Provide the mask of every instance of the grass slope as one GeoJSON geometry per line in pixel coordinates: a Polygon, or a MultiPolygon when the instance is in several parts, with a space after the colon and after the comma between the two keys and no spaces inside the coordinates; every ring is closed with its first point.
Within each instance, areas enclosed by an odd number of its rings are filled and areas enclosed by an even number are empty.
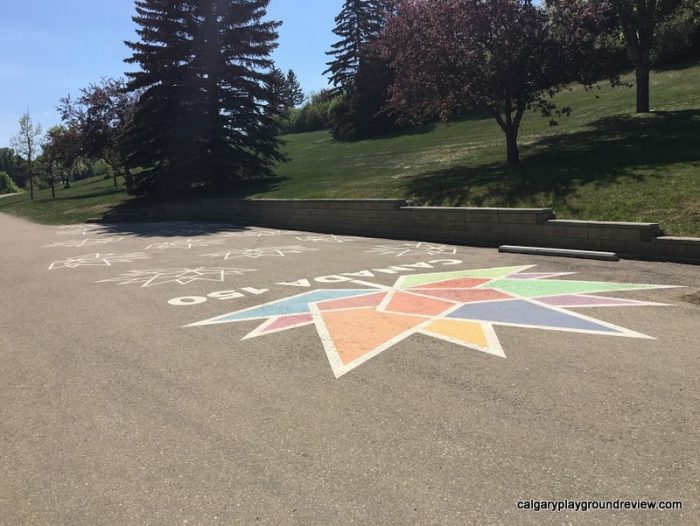
{"type": "MultiPolygon", "coordinates": [[[[506,166],[504,137],[493,119],[478,115],[450,125],[433,125],[381,138],[353,143],[334,142],[326,131],[286,136],[285,150],[291,161],[278,167],[278,177],[244,187],[230,195],[258,198],[322,198],[391,197],[409,198],[418,204],[463,206],[552,206],[560,218],[638,221],[660,221],[668,234],[700,236],[700,65],[658,72],[652,76],[652,115],[634,116],[634,88],[621,87],[587,91],[578,86],[557,96],[557,103],[573,108],[572,116],[560,119],[560,126],[552,127],[534,112],[525,116],[520,138],[522,162],[516,167],[506,166]]],[[[111,202],[123,199],[124,193],[115,193],[110,181],[94,181],[59,194],[72,202],[70,206],[43,201],[29,204],[24,197],[5,198],[0,204],[0,210],[26,215],[43,222],[72,222],[96,215],[111,202]]]]}
{"type": "Polygon", "coordinates": [[[28,218],[43,224],[65,224],[80,223],[90,218],[99,217],[114,206],[123,204],[130,200],[123,188],[116,189],[112,179],[105,179],[101,177],[83,180],[73,183],[70,189],[56,188],[56,199],[52,199],[50,189],[35,190],[35,200],[31,202],[28,192],[13,196],[0,199],[0,211],[28,218]]]}

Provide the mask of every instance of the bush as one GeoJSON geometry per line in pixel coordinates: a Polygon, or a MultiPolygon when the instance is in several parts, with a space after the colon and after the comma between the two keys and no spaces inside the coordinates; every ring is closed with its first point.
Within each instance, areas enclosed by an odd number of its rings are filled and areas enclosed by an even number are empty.
{"type": "Polygon", "coordinates": [[[371,54],[365,60],[360,67],[354,79],[353,87],[343,96],[341,101],[331,110],[332,134],[336,140],[353,141],[377,137],[398,129],[394,118],[384,110],[388,100],[390,87],[394,79],[394,75],[384,60],[371,54]]]}
{"type": "Polygon", "coordinates": [[[655,37],[652,61],[655,66],[671,65],[675,63],[700,56],[700,0],[684,0],[674,13],[659,26],[655,37]]]}
{"type": "Polygon", "coordinates": [[[19,193],[21,190],[7,173],[3,171],[4,172],[0,172],[0,194],[5,193],[19,193]]]}
{"type": "Polygon", "coordinates": [[[282,133],[302,133],[322,130],[331,128],[331,113],[333,109],[340,101],[340,97],[335,96],[328,90],[323,90],[311,96],[310,100],[300,108],[292,109],[289,115],[282,123],[282,133]]]}

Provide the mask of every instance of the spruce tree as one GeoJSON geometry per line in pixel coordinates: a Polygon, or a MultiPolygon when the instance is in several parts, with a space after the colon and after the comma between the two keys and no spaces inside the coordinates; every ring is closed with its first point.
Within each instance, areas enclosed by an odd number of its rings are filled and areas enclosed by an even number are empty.
{"type": "Polygon", "coordinates": [[[336,25],[334,32],[340,39],[327,54],[335,58],[327,64],[329,68],[323,73],[328,75],[336,93],[346,92],[352,89],[356,74],[369,49],[370,45],[379,35],[384,25],[386,13],[394,3],[390,0],[345,0],[342,10],[335,19],[336,25]]]}
{"type": "Polygon", "coordinates": [[[130,89],[143,91],[131,126],[124,137],[131,149],[130,166],[146,168],[145,176],[139,174],[138,183],[145,193],[162,193],[185,190],[206,185],[224,187],[245,179],[270,175],[275,162],[282,160],[276,133],[278,113],[274,107],[275,98],[270,81],[272,63],[269,57],[276,44],[278,22],[263,21],[269,0],[137,0],[140,43],[128,43],[135,55],[127,62],[138,63],[143,71],[131,75],[130,89]]]}
{"type": "Polygon", "coordinates": [[[287,106],[291,109],[300,105],[304,102],[305,98],[301,85],[294,71],[290,69],[287,74],[286,78],[287,94],[287,106]]]}
{"type": "Polygon", "coordinates": [[[200,170],[204,183],[216,186],[228,186],[237,181],[271,174],[274,163],[283,159],[276,136],[278,117],[273,110],[275,99],[269,83],[270,70],[274,66],[269,56],[276,46],[278,22],[264,21],[269,0],[199,0],[197,12],[198,30],[195,49],[197,75],[202,81],[201,96],[204,108],[202,115],[205,121],[204,147],[201,152],[200,170]]]}
{"type": "Polygon", "coordinates": [[[120,140],[128,168],[142,170],[135,179],[133,192],[141,194],[165,193],[166,188],[175,190],[186,186],[186,182],[194,167],[191,157],[191,121],[194,114],[187,86],[192,75],[191,52],[193,37],[189,16],[191,9],[189,2],[169,0],[137,0],[134,21],[138,26],[139,42],[125,42],[134,53],[126,62],[140,66],[140,71],[127,73],[129,91],[139,95],[132,120],[125,130],[120,140]]]}

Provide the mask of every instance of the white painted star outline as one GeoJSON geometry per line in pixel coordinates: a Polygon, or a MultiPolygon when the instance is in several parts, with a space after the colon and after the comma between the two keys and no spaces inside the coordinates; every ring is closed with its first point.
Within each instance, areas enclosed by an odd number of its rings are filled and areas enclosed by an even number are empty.
{"type": "Polygon", "coordinates": [[[417,243],[406,243],[398,245],[379,245],[366,251],[368,253],[373,253],[381,255],[393,255],[397,257],[401,257],[407,255],[428,255],[432,256],[449,254],[452,255],[456,254],[457,250],[456,248],[444,245],[431,243],[419,242],[417,243]]]}
{"type": "Polygon", "coordinates": [[[337,243],[341,244],[360,240],[361,238],[349,236],[329,235],[313,235],[309,236],[299,236],[295,239],[305,242],[322,243],[337,243]]]}
{"type": "Polygon", "coordinates": [[[185,240],[169,241],[161,242],[152,244],[145,248],[147,250],[151,250],[158,249],[156,250],[178,249],[189,250],[193,248],[200,248],[223,244],[224,240],[214,239],[194,239],[190,238],[185,240]]]}
{"type": "Polygon", "coordinates": [[[282,231],[278,230],[247,230],[249,231],[235,232],[231,232],[223,234],[224,236],[229,237],[253,237],[257,238],[264,237],[272,237],[286,234],[287,232],[282,231]]]}
{"type": "Polygon", "coordinates": [[[284,257],[290,254],[300,254],[312,251],[316,251],[319,249],[294,245],[296,246],[272,247],[268,247],[245,249],[231,250],[201,255],[202,257],[221,258],[227,260],[241,258],[248,258],[255,259],[263,257],[284,257]]]}
{"type": "Polygon", "coordinates": [[[125,237],[112,237],[114,238],[96,239],[73,240],[62,242],[55,242],[45,246],[44,248],[78,248],[102,245],[117,243],[125,239],[125,237]]]}
{"type": "Polygon", "coordinates": [[[56,234],[61,235],[89,235],[95,233],[100,233],[105,231],[104,227],[99,226],[85,225],[70,225],[68,226],[60,227],[56,234]]]}
{"type": "Polygon", "coordinates": [[[171,283],[175,283],[181,285],[186,285],[196,281],[225,282],[228,277],[237,276],[256,271],[252,269],[228,268],[214,268],[200,267],[195,268],[151,269],[130,271],[114,278],[99,281],[96,283],[117,283],[118,285],[141,284],[141,288],[156,286],[171,283]]]}
{"type": "Polygon", "coordinates": [[[138,260],[149,259],[145,253],[137,253],[119,254],[109,253],[105,254],[99,253],[94,253],[55,261],[49,266],[49,270],[64,268],[76,268],[86,266],[101,266],[110,267],[115,263],[130,263],[138,260]]]}

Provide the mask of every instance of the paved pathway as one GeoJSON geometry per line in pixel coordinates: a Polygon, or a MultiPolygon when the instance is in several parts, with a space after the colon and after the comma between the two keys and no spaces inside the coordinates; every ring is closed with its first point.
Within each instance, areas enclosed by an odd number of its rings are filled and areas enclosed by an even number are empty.
{"type": "Polygon", "coordinates": [[[700,288],[699,267],[627,261],[616,263],[498,254],[495,250],[216,225],[183,224],[47,227],[0,214],[0,441],[0,524],[98,525],[103,524],[371,524],[694,524],[698,515],[698,392],[700,307],[683,299],[700,288]],[[518,508],[531,500],[641,500],[683,501],[683,511],[535,512],[518,508]]]}

